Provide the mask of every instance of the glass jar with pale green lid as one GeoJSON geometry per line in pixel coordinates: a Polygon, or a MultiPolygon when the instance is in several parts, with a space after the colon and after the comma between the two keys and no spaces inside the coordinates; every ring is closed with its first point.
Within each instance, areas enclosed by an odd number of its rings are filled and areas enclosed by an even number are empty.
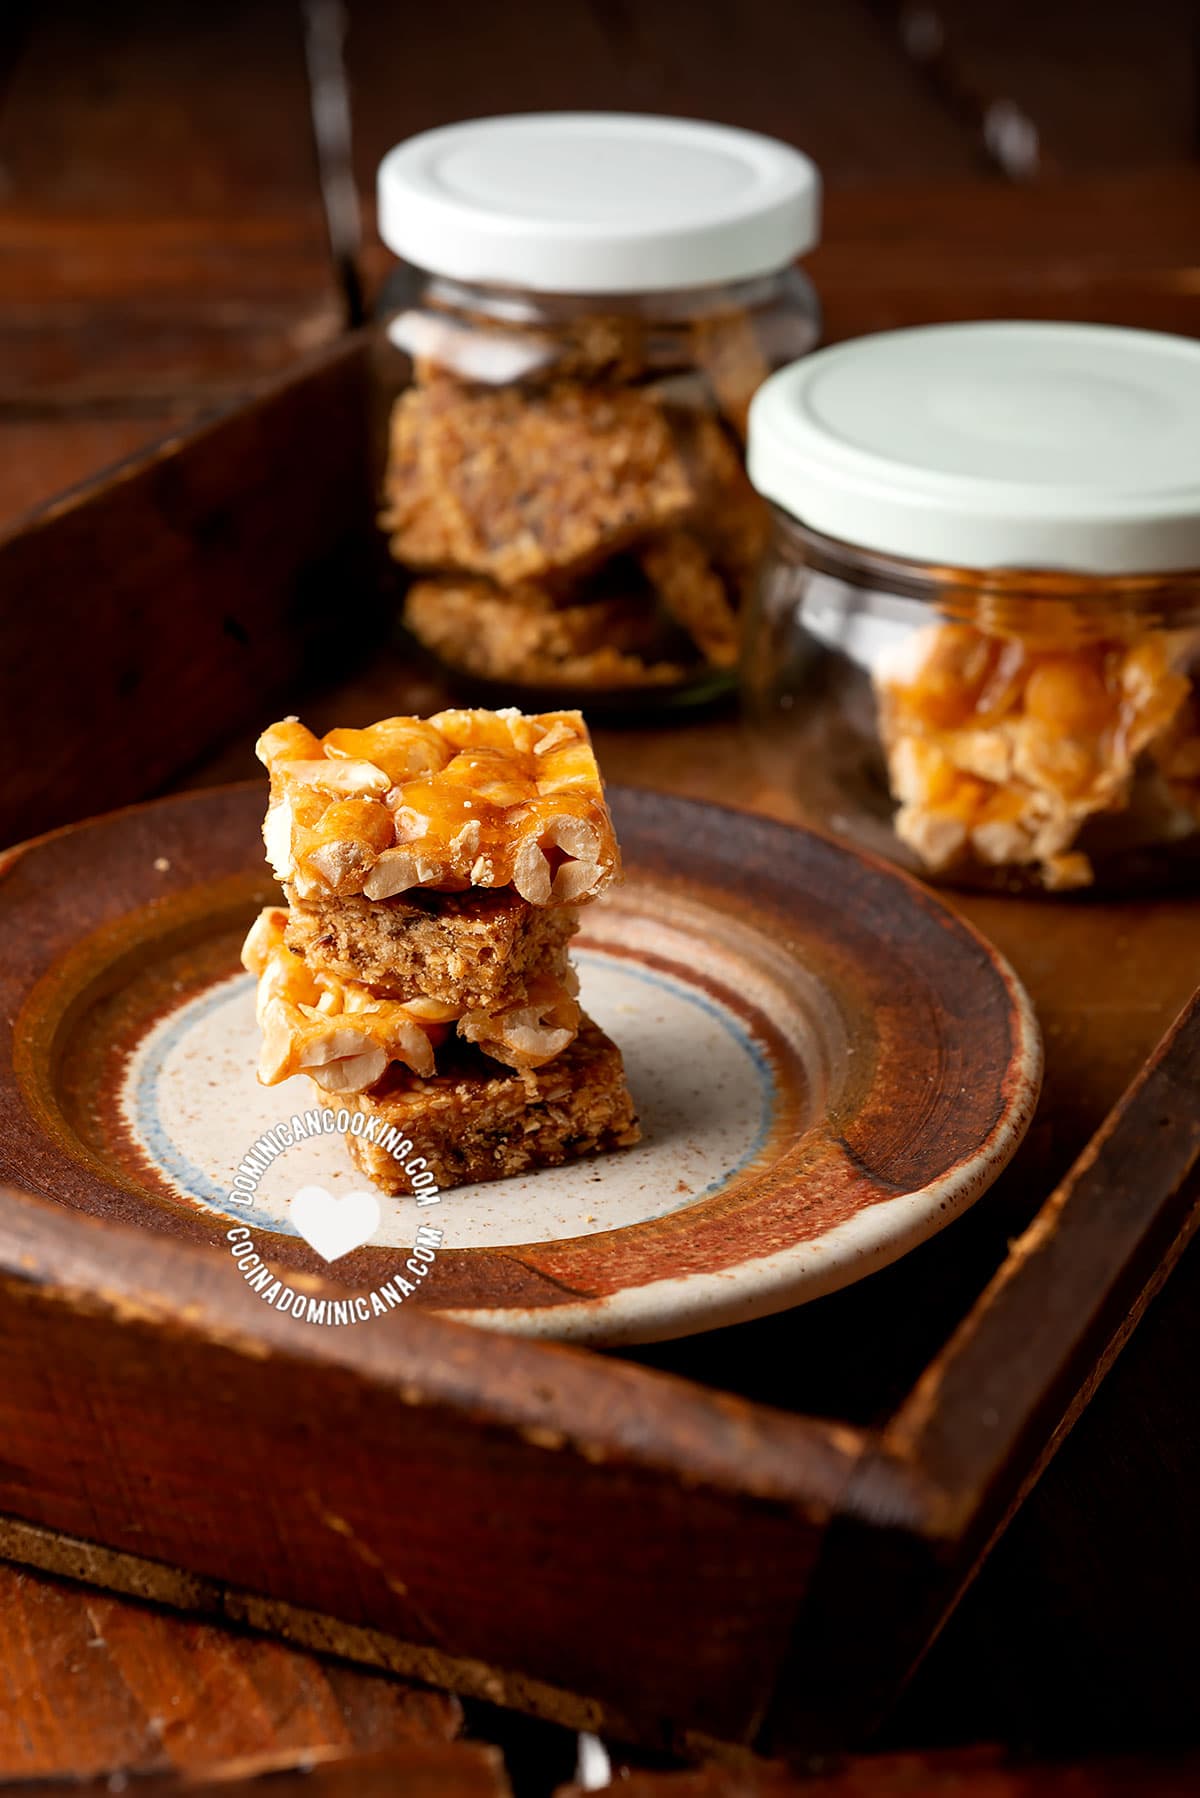
{"type": "Polygon", "coordinates": [[[817,240],[820,184],[812,162],[792,148],[760,135],[696,121],[617,114],[536,114],[471,121],[422,134],[392,150],[379,167],[379,233],[402,262],[384,297],[392,409],[382,521],[406,582],[406,627],[454,675],[465,697],[643,712],[702,701],[733,685],[743,607],[766,539],[767,511],[745,477],[744,442],[750,398],[768,373],[812,349],[820,332],[816,294],[795,260],[817,240]]]}
{"type": "Polygon", "coordinates": [[[1200,344],[1164,334],[1067,323],[982,322],[885,333],[823,350],[766,381],[750,408],[749,471],[773,512],[772,538],[746,628],[744,698],[771,778],[790,787],[815,822],[888,856],[925,877],[1015,891],[1147,890],[1196,878],[1200,859],[1200,344]]]}

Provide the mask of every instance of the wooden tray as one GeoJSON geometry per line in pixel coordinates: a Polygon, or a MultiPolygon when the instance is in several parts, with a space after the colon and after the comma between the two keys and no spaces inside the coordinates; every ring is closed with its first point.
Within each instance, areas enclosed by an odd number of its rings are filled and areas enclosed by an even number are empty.
{"type": "MultiPolygon", "coordinates": [[[[1200,1013],[1190,1010],[1065,1182],[1006,1251],[1013,1186],[894,1269],[797,1313],[629,1359],[493,1336],[418,1311],[382,1332],[306,1334],[256,1301],[208,1249],[8,1190],[0,1198],[0,1552],[103,1585],[237,1620],[555,1718],[654,1744],[807,1746],[859,1737],[893,1695],[1108,1366],[1192,1231],[1198,1197],[1200,1013]]],[[[56,506],[0,545],[5,607],[0,804],[5,839],[147,795],[328,672],[331,642],[369,643],[388,615],[370,526],[369,345],[354,340],[260,401],[56,506]]]]}

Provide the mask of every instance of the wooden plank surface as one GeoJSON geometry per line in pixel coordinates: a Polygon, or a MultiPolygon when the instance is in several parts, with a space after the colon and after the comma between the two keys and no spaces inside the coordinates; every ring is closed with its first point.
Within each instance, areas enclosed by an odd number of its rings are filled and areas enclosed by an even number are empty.
{"type": "Polygon", "coordinates": [[[786,1417],[588,1352],[478,1333],[428,1313],[402,1313],[387,1331],[304,1331],[254,1295],[208,1252],[40,1201],[0,1192],[0,1551],[208,1614],[241,1616],[281,1634],[559,1720],[661,1745],[750,1740],[766,1701],[826,1524],[862,1444],[853,1429],[786,1417]]]}
{"type": "Polygon", "coordinates": [[[1007,0],[1003,7],[980,4],[978,0],[937,0],[927,7],[893,6],[897,29],[917,68],[927,68],[933,91],[948,100],[947,89],[970,92],[992,115],[993,129],[1011,129],[1013,111],[1033,129],[1033,156],[1026,178],[1096,171],[1128,171],[1194,163],[1197,151],[1196,14],[1189,0],[1149,0],[1135,9],[1119,0],[1007,0]]]}
{"type": "Polygon", "coordinates": [[[684,114],[757,129],[796,143],[815,159],[834,184],[909,177],[986,174],[986,161],[969,132],[932,98],[866,0],[841,0],[836,6],[751,0],[695,5],[686,0],[640,0],[633,5],[535,0],[521,8],[521,30],[514,30],[511,16],[479,0],[451,0],[409,33],[397,32],[389,8],[361,0],[350,7],[347,55],[356,119],[356,170],[361,187],[370,192],[380,156],[400,138],[449,120],[497,111],[603,109],[684,114]]]}
{"type": "Polygon", "coordinates": [[[251,390],[266,376],[337,334],[342,322],[341,299],[332,275],[315,172],[300,11],[294,0],[227,0],[165,7],[132,0],[97,7],[81,0],[9,8],[0,39],[0,516],[10,516],[188,419],[251,390]]]}
{"type": "Polygon", "coordinates": [[[260,716],[265,697],[348,656],[338,596],[348,590],[369,594],[373,529],[368,461],[365,357],[352,349],[327,359],[314,379],[268,394],[193,436],[184,455],[163,451],[130,466],[102,492],[48,506],[31,528],[0,535],[0,589],[13,598],[0,623],[0,761],[0,833],[11,842],[94,807],[127,804],[166,782],[232,727],[260,716]],[[45,749],[30,759],[16,747],[37,737],[45,749]],[[140,718],[136,733],[123,727],[131,705],[140,718]]]}
{"type": "MultiPolygon", "coordinates": [[[[1134,15],[1116,4],[989,8],[973,0],[935,7],[704,4],[659,0],[635,8],[589,0],[526,10],[520,32],[483,0],[456,0],[403,22],[381,0],[348,0],[347,58],[353,86],[356,173],[368,199],[379,154],[406,132],[476,112],[554,106],[661,108],[772,130],[812,152],[829,188],[824,244],[812,260],[834,336],[932,318],[991,315],[1078,316],[1200,329],[1191,222],[1200,206],[1191,10],[1182,0],[1157,0],[1134,15]],[[978,121],[912,52],[913,20],[936,23],[972,96],[1011,98],[1033,119],[1044,154],[1031,183],[1008,180],[981,138],[978,121]]],[[[146,0],[119,0],[100,11],[81,0],[53,0],[9,14],[0,50],[0,517],[12,515],[215,402],[235,396],[337,331],[342,303],[327,252],[308,111],[298,0],[151,7],[146,0]]],[[[375,279],[387,260],[368,229],[366,262],[375,279]]]]}
{"type": "Polygon", "coordinates": [[[877,1451],[860,1462],[815,1585],[808,1628],[799,1633],[792,1689],[800,1695],[798,1711],[779,1719],[799,1739],[825,1728],[838,1738],[836,1718],[849,1696],[858,1715],[873,1684],[877,1717],[894,1703],[904,1636],[915,1665],[969,1578],[1055,1455],[1180,1259],[1200,1219],[1200,1117],[1194,1099],[1200,1080],[1200,999],[1198,993],[1027,1230],[1011,1246],[1001,1269],[882,1432],[877,1451]],[[932,1493],[922,1541],[874,1528],[901,1468],[932,1493]],[[897,1640],[871,1628],[871,1593],[886,1581],[902,1589],[897,1640]]]}
{"type": "Polygon", "coordinates": [[[461,1729],[461,1705],[451,1696],[307,1654],[263,1637],[242,1635],[0,1562],[0,1779],[75,1777],[166,1768],[193,1769],[228,1758],[319,1748],[366,1752],[407,1742],[449,1743],[461,1729]]]}
{"type": "Polygon", "coordinates": [[[65,1776],[4,1784],[5,1798],[80,1798],[126,1791],[136,1798],[262,1798],[391,1798],[398,1792],[409,1798],[512,1798],[500,1751],[484,1744],[409,1742],[373,1753],[359,1754],[318,1746],[222,1759],[195,1767],[133,1769],[80,1780],[65,1776]]]}

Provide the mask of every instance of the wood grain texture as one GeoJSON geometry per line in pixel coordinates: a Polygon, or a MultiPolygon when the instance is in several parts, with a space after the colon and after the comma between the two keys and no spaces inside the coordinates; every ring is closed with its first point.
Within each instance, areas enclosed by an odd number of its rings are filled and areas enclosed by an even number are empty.
{"type": "Polygon", "coordinates": [[[363,1755],[321,1748],[258,1753],[193,1768],[120,1771],[83,1780],[51,1778],[5,1783],[6,1798],[76,1798],[80,1794],[106,1794],[128,1790],[132,1798],[247,1798],[388,1798],[400,1791],[408,1798],[511,1798],[499,1750],[482,1744],[421,1742],[363,1755]]]}
{"type": "Polygon", "coordinates": [[[159,786],[237,723],[262,716],[265,699],[318,663],[330,667],[353,643],[340,628],[339,595],[356,587],[358,623],[370,620],[372,543],[362,357],[352,348],[332,355],[315,378],[292,383],[190,438],[182,454],[168,444],[124,467],[105,490],[72,495],[0,541],[0,586],[9,598],[0,628],[1,834],[10,840],[99,805],[119,805],[159,786]],[[36,739],[45,749],[32,761],[22,747],[36,739]],[[138,712],[137,732],[125,728],[131,706],[138,712]]]}
{"type": "Polygon", "coordinates": [[[188,412],[171,409],[124,417],[82,419],[75,417],[65,424],[63,418],[7,419],[0,423],[3,466],[0,472],[0,522],[4,526],[60,494],[93,479],[98,469],[110,467],[177,431],[190,420],[188,412]]]}
{"type": "Polygon", "coordinates": [[[105,402],[132,406],[201,393],[200,405],[221,387],[244,393],[254,378],[335,335],[341,321],[316,185],[298,7],[285,0],[160,7],[143,0],[115,0],[100,10],[82,0],[55,0],[26,12],[23,31],[13,37],[0,108],[0,411],[105,402]]]}
{"type": "Polygon", "coordinates": [[[835,340],[882,329],[987,317],[1084,320],[1195,334],[1200,330],[1200,299],[1194,278],[1194,220],[1200,207],[1200,167],[1180,165],[1133,174],[1120,169],[1051,179],[1032,185],[938,181],[840,190],[829,195],[821,244],[804,260],[824,300],[826,335],[835,340]]]}
{"type": "Polygon", "coordinates": [[[8,209],[27,214],[144,214],[157,206],[192,218],[216,219],[234,196],[252,196],[256,211],[292,204],[300,191],[312,197],[312,159],[300,19],[290,0],[211,0],[205,5],[156,6],[152,0],[115,0],[100,13],[85,0],[53,0],[50,5],[26,9],[24,36],[13,47],[0,124],[8,209]]]}
{"type": "Polygon", "coordinates": [[[409,1642],[428,1652],[409,1671],[466,1684],[497,1700],[537,1709],[539,1684],[582,1696],[616,1734],[747,1736],[763,1707],[826,1520],[860,1447],[855,1433],[784,1417],[581,1352],[484,1335],[425,1314],[396,1314],[385,1330],[303,1330],[254,1298],[220,1256],[12,1196],[4,1201],[0,1343],[7,1375],[0,1401],[0,1512],[409,1642]]]}
{"type": "Polygon", "coordinates": [[[0,1779],[78,1777],[166,1768],[195,1770],[226,1758],[317,1749],[367,1752],[407,1742],[448,1742],[462,1726],[458,1700],[360,1670],[327,1663],[265,1638],[241,1635],[0,1563],[0,1767],[0,1779]]]}
{"type": "Polygon", "coordinates": [[[1045,1414],[1062,1412],[1064,1390],[1081,1381],[1081,1361],[1087,1361],[1084,1391],[1099,1380],[1140,1318],[1145,1302],[1169,1274],[1196,1224],[1200,1165],[1200,997],[1197,993],[1029,1229],[1013,1245],[1003,1268],[935,1367],[930,1369],[887,1430],[887,1450],[932,1475],[946,1507],[933,1521],[936,1533],[959,1540],[982,1491],[1007,1504],[1002,1468],[1013,1458],[1019,1436],[1045,1414]],[[1106,1343],[1098,1359],[1085,1345],[1093,1334],[1106,1343]],[[1098,1215],[1105,1221],[1102,1239],[1093,1228],[1098,1215]]]}
{"type": "Polygon", "coordinates": [[[80,0],[49,0],[44,6],[11,6],[0,29],[0,521],[10,518],[227,400],[245,397],[285,365],[338,335],[343,304],[328,257],[312,147],[299,6],[288,0],[162,6],[123,0],[98,8],[80,0]]]}
{"type": "MultiPolygon", "coordinates": [[[[938,0],[926,11],[940,29],[940,54],[953,70],[958,89],[968,89],[991,114],[992,131],[1005,129],[1001,113],[1017,109],[1035,133],[1035,157],[1028,172],[1034,180],[1068,172],[1103,170],[1124,171],[1196,164],[1198,109],[1195,11],[1188,0],[1150,0],[1134,12],[1119,0],[1048,0],[1009,0],[1002,9],[972,0],[938,0]]],[[[931,33],[913,25],[912,10],[895,5],[897,29],[919,69],[923,64],[920,45],[931,33]]],[[[931,92],[945,102],[945,88],[935,80],[931,92]]]]}
{"type": "Polygon", "coordinates": [[[834,184],[908,176],[986,173],[986,162],[968,130],[930,99],[901,52],[864,0],[780,5],[771,0],[688,4],[688,0],[605,0],[562,6],[543,0],[522,7],[520,32],[485,0],[454,0],[400,33],[386,4],[352,0],[346,53],[354,97],[357,171],[363,192],[372,190],[379,157],[403,136],[457,119],[500,111],[599,109],[688,115],[758,129],[794,143],[815,159],[834,184]]]}
{"type": "Polygon", "coordinates": [[[196,413],[251,394],[280,369],[338,337],[342,317],[321,250],[311,242],[314,220],[297,211],[275,216],[234,211],[209,222],[206,236],[195,220],[167,211],[128,218],[48,213],[26,218],[0,210],[0,413],[2,421],[115,415],[135,419],[149,411],[174,408],[196,413]]]}
{"type": "Polygon", "coordinates": [[[990,1545],[1043,1472],[1180,1258],[1200,1218],[1200,1118],[1194,1100],[1200,1077],[1200,998],[1196,995],[1026,1232],[1011,1245],[1005,1263],[880,1436],[878,1458],[863,1457],[843,1503],[848,1522],[834,1528],[802,1630],[787,1690],[802,1694],[800,1713],[780,1717],[780,1729],[799,1728],[801,1741],[833,1723],[853,1666],[855,1713],[874,1684],[879,1714],[894,1699],[906,1636],[914,1666],[990,1545]],[[895,1615],[904,1619],[887,1646],[865,1626],[872,1607],[858,1606],[874,1577],[904,1594],[895,1615]],[[889,1529],[885,1508],[904,1468],[923,1495],[921,1529],[914,1534],[898,1516],[889,1529]],[[838,1576],[839,1560],[855,1577],[838,1576]]]}
{"type": "Polygon", "coordinates": [[[1195,1237],[1030,1498],[1013,1519],[925,1660],[886,1727],[891,1744],[988,1739],[1018,1741],[1054,1756],[1193,1748],[1200,1651],[1182,1620],[1191,1614],[1200,1585],[1200,1544],[1194,1526],[1196,1492],[1200,1487],[1200,1446],[1194,1424],[1200,1402],[1200,1244],[1195,1237]],[[1028,1624],[1035,1603],[1038,1627],[1028,1624]]]}

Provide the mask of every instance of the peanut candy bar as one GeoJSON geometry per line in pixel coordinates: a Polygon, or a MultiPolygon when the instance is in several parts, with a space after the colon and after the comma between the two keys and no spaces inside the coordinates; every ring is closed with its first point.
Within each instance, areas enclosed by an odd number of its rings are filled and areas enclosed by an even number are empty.
{"type": "Polygon", "coordinates": [[[471,1047],[456,1050],[456,1059],[440,1073],[424,1079],[395,1066],[374,1089],[341,1100],[318,1090],[317,1096],[327,1107],[343,1104],[366,1119],[363,1134],[346,1138],[355,1166],[386,1194],[402,1194],[413,1189],[385,1139],[391,1130],[413,1142],[441,1188],[497,1179],[637,1143],[640,1133],[618,1048],[590,1019],[584,1017],[573,1042],[543,1068],[502,1072],[471,1047]]]}
{"type": "Polygon", "coordinates": [[[900,803],[894,822],[897,834],[933,872],[973,859],[990,867],[1033,867],[1049,890],[1091,884],[1094,869],[1076,842],[1089,819],[1129,808],[1140,756],[1168,740],[1192,690],[1182,665],[1195,650],[1195,633],[1149,630],[1131,641],[1084,644],[1065,650],[986,634],[965,623],[938,623],[915,634],[897,662],[875,674],[880,720],[893,795],[900,803]]]}
{"type": "Polygon", "coordinates": [[[530,906],[512,889],[471,889],[457,894],[419,889],[383,900],[321,892],[302,897],[289,885],[288,945],[315,971],[368,985],[380,996],[405,1000],[423,996],[459,1009],[497,1011],[523,1003],[531,983],[544,973],[563,977],[569,939],[579,927],[575,910],[564,906],[530,906]]]}
{"type": "Polygon", "coordinates": [[[544,973],[531,981],[521,1003],[498,1012],[467,1011],[419,997],[403,1003],[380,996],[365,985],[312,971],[285,942],[286,912],[274,906],[261,912],[243,946],[243,965],[258,977],[257,1014],[262,1036],[258,1073],[262,1084],[272,1085],[306,1071],[318,1086],[333,1093],[361,1092],[375,1085],[393,1062],[427,1078],[435,1073],[437,1052],[453,1030],[497,1061],[516,1069],[540,1067],[562,1052],[575,1037],[580,1019],[574,972],[566,968],[562,978],[544,973]]]}
{"type": "Polygon", "coordinates": [[[577,1002],[578,978],[573,968],[567,968],[562,979],[545,973],[530,980],[524,1002],[498,1012],[477,1009],[466,1012],[457,1021],[457,1033],[464,1041],[477,1045],[487,1056],[516,1070],[540,1068],[561,1054],[576,1037],[582,1014],[577,1002]]]}
{"type": "Polygon", "coordinates": [[[578,711],[526,715],[509,711],[448,710],[428,719],[392,718],[361,730],[335,729],[319,740],[294,718],[268,728],[256,748],[271,774],[271,797],[263,836],[275,875],[303,900],[315,894],[362,895],[376,902],[420,887],[448,891],[511,886],[532,905],[574,905],[597,897],[620,873],[619,855],[587,729],[578,711]]]}
{"type": "Polygon", "coordinates": [[[459,577],[415,582],[405,597],[404,623],[424,646],[438,654],[445,663],[477,678],[545,686],[568,684],[585,672],[589,686],[649,685],[678,682],[687,672],[681,661],[661,659],[655,652],[671,645],[650,597],[640,594],[594,599],[578,604],[559,604],[547,589],[526,583],[505,591],[486,582],[459,577]]]}
{"type": "Polygon", "coordinates": [[[393,413],[390,460],[382,525],[392,533],[391,548],[397,559],[411,565],[483,574],[505,586],[577,573],[651,531],[681,519],[697,500],[662,410],[636,389],[588,388],[566,382],[530,393],[518,389],[470,390],[444,384],[411,388],[397,400],[393,413]]]}
{"type": "Polygon", "coordinates": [[[417,1074],[432,1075],[435,1070],[435,1046],[446,1039],[453,1025],[453,1011],[421,999],[410,1005],[376,997],[367,987],[313,972],[285,943],[286,912],[276,907],[264,910],[253,925],[242,948],[242,965],[257,976],[256,1015],[262,1034],[258,1067],[259,1082],[272,1086],[304,1070],[323,1089],[335,1092],[360,1091],[377,1082],[392,1061],[401,1061],[417,1074]]]}

